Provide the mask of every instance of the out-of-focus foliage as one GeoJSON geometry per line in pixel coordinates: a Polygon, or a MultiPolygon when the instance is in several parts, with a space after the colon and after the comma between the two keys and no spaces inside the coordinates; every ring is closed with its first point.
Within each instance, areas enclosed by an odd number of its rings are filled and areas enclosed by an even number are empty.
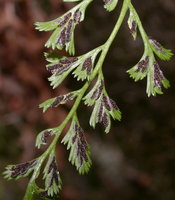
{"type": "MultiPolygon", "coordinates": [[[[106,84],[112,98],[117,100],[118,105],[123,108],[123,121],[119,123],[114,123],[110,135],[103,137],[100,125],[95,132],[96,136],[91,138],[91,132],[95,131],[90,129],[86,120],[89,112],[83,105],[79,113],[81,122],[91,141],[93,159],[95,163],[88,177],[79,177],[63,155],[68,153],[59,146],[59,171],[64,171],[64,187],[61,196],[63,200],[87,200],[96,199],[105,200],[109,199],[130,200],[144,199],[155,200],[174,200],[175,176],[174,170],[175,164],[175,142],[174,138],[175,126],[175,72],[173,60],[168,63],[162,62],[161,65],[167,65],[165,72],[171,83],[171,88],[167,90],[163,96],[147,98],[144,91],[145,83],[140,82],[136,83],[129,79],[125,71],[135,64],[141,53],[142,43],[138,37],[135,43],[131,41],[127,27],[123,26],[116,44],[112,48],[104,68],[108,80],[106,84]],[[129,62],[131,66],[126,66],[129,62]]],[[[76,88],[72,79],[57,89],[51,91],[46,80],[47,74],[42,57],[43,44],[50,34],[36,32],[33,25],[34,21],[42,21],[49,20],[65,12],[72,4],[65,4],[58,0],[17,0],[2,0],[0,4],[0,100],[0,142],[1,172],[7,163],[30,160],[34,157],[34,141],[37,132],[47,127],[53,127],[64,118],[67,110],[60,107],[56,111],[50,110],[44,116],[36,105],[38,105],[49,97],[57,96],[63,93],[68,93],[70,88],[76,88]]],[[[145,25],[145,29],[166,46],[173,49],[175,41],[175,29],[173,25],[175,18],[175,4],[173,0],[148,0],[141,4],[139,0],[133,1],[145,25]]],[[[89,20],[80,26],[81,32],[76,30],[78,40],[75,42],[80,55],[86,52],[105,41],[111,31],[116,19],[116,12],[111,15],[103,11],[103,4],[97,1],[90,9],[91,13],[87,12],[89,20]]],[[[25,188],[25,180],[21,180],[15,185],[0,178],[0,199],[11,200],[21,199],[21,194],[25,188]]]]}

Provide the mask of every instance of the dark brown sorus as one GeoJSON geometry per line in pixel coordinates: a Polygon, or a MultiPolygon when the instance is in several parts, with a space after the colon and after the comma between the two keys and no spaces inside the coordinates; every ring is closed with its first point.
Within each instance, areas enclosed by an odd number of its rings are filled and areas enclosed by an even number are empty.
{"type": "Polygon", "coordinates": [[[30,168],[31,168],[36,164],[36,160],[32,160],[34,161],[28,161],[28,162],[16,165],[11,168],[12,174],[11,172],[11,177],[14,178],[18,177],[18,176],[26,174],[30,168]]]}
{"type": "Polygon", "coordinates": [[[136,21],[132,21],[132,25],[130,29],[130,31],[132,35],[136,32],[137,28],[137,24],[136,21]]]}
{"type": "Polygon", "coordinates": [[[141,60],[137,65],[137,70],[136,68],[135,72],[142,72],[142,73],[146,72],[147,68],[148,68],[149,60],[149,56],[148,56],[144,59],[146,60],[141,60]]]}
{"type": "Polygon", "coordinates": [[[66,40],[65,38],[66,42],[69,42],[70,41],[73,29],[73,27],[74,23],[72,19],[70,19],[70,20],[67,27],[66,32],[66,40]]]}
{"type": "Polygon", "coordinates": [[[57,21],[58,22],[58,26],[61,27],[65,25],[71,17],[72,15],[72,13],[70,12],[62,18],[57,21]]]}
{"type": "Polygon", "coordinates": [[[81,19],[82,13],[80,10],[76,10],[73,17],[75,23],[79,23],[81,19]]]}
{"type": "Polygon", "coordinates": [[[92,65],[92,59],[93,58],[89,57],[87,58],[86,58],[82,66],[82,69],[83,71],[86,70],[88,75],[91,73],[92,65]]]}
{"type": "Polygon", "coordinates": [[[66,27],[64,27],[61,31],[58,38],[57,43],[63,48],[65,46],[66,40],[66,27]]]}
{"type": "Polygon", "coordinates": [[[102,122],[103,114],[103,103],[101,101],[100,104],[97,115],[98,121],[99,122],[101,123],[102,122]]]}
{"type": "Polygon", "coordinates": [[[160,68],[157,62],[155,63],[154,64],[154,86],[156,86],[161,89],[161,85],[164,78],[164,76],[161,70],[160,69],[160,68]]]}
{"type": "Polygon", "coordinates": [[[45,133],[42,134],[41,140],[43,143],[47,143],[47,138],[51,135],[53,131],[51,130],[47,130],[43,132],[45,133]]]}

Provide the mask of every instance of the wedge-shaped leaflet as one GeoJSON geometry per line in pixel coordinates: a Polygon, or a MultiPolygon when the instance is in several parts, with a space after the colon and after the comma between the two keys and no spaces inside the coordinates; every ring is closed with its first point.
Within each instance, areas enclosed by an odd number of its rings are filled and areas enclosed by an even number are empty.
{"type": "Polygon", "coordinates": [[[121,113],[116,103],[106,95],[103,94],[96,102],[95,100],[95,104],[93,110],[93,111],[90,118],[90,127],[91,125],[94,129],[97,123],[102,123],[104,125],[105,131],[107,134],[110,130],[111,126],[111,115],[114,120],[121,120],[121,113]]]}
{"type": "Polygon", "coordinates": [[[3,173],[5,178],[9,180],[13,179],[17,179],[28,176],[35,168],[36,164],[37,164],[37,160],[35,158],[34,160],[25,162],[26,163],[23,163],[15,165],[9,165],[6,167],[6,171],[3,173]]]}
{"type": "MultiPolygon", "coordinates": [[[[98,54],[101,50],[102,49],[98,48],[94,50],[93,50],[90,52],[81,56],[77,57],[64,57],[60,59],[57,58],[56,54],[53,54],[53,52],[49,55],[50,54],[45,54],[46,58],[51,63],[47,65],[47,70],[51,72],[53,74],[52,75],[49,79],[50,82],[51,80],[51,85],[54,88],[58,87],[61,83],[67,76],[68,74],[76,68],[76,69],[73,73],[75,78],[76,76],[77,80],[80,80],[89,79],[89,78],[94,67],[95,60],[98,54]]],[[[50,99],[47,103],[45,106],[45,111],[49,107],[50,103],[51,105],[55,99],[50,99]]]]}
{"type": "Polygon", "coordinates": [[[111,125],[111,121],[110,117],[111,115],[114,120],[121,120],[121,113],[117,105],[113,100],[109,98],[107,94],[104,86],[104,82],[100,75],[99,76],[94,86],[87,95],[83,98],[85,105],[89,106],[93,106],[94,105],[92,113],[90,118],[90,122],[89,123],[94,129],[97,123],[101,123],[103,124],[105,128],[105,132],[108,133],[110,129],[111,125]]]}
{"type": "Polygon", "coordinates": [[[136,81],[141,80],[145,77],[147,76],[148,71],[149,67],[152,63],[152,60],[151,62],[150,57],[145,54],[144,54],[138,63],[133,67],[127,71],[130,75],[130,77],[131,77],[136,81]]]}
{"type": "Polygon", "coordinates": [[[118,1],[119,0],[103,0],[105,5],[104,6],[105,9],[110,12],[114,10],[116,8],[118,1]]]}
{"type": "Polygon", "coordinates": [[[82,55],[80,59],[81,59],[81,63],[76,69],[73,73],[75,78],[76,76],[77,78],[77,80],[82,80],[82,81],[86,79],[90,79],[89,78],[94,67],[95,60],[98,54],[101,50],[97,48],[98,49],[93,50],[90,52],[84,55],[82,55]]]}
{"type": "Polygon", "coordinates": [[[133,67],[129,70],[127,71],[130,75],[135,81],[141,80],[145,77],[147,76],[147,91],[146,89],[148,96],[149,96],[153,95],[154,96],[157,94],[163,94],[162,89],[162,85],[164,88],[168,88],[170,85],[168,80],[164,77],[163,73],[160,69],[160,68],[153,55],[149,56],[144,55],[141,59],[138,64],[133,67]]]}
{"type": "Polygon", "coordinates": [[[89,57],[87,59],[86,57],[86,61],[85,59],[82,64],[78,67],[76,69],[73,73],[75,78],[76,76],[78,81],[81,80],[82,80],[82,81],[88,78],[92,71],[93,63],[92,64],[92,59],[93,58],[89,57]]]}
{"type": "Polygon", "coordinates": [[[128,26],[131,34],[134,40],[136,40],[137,34],[137,19],[135,15],[134,14],[130,8],[130,12],[128,20],[128,26]]]}
{"type": "Polygon", "coordinates": [[[74,55],[75,54],[74,41],[74,32],[75,26],[84,20],[85,12],[86,9],[91,0],[87,0],[80,3],[62,16],[54,20],[47,22],[38,22],[35,24],[37,29],[40,31],[54,31],[45,45],[48,48],[56,49],[62,50],[64,47],[70,55],[74,55]]]}
{"type": "Polygon", "coordinates": [[[157,94],[163,94],[162,89],[162,87],[166,88],[166,89],[170,87],[170,83],[169,82],[165,77],[157,62],[155,61],[152,66],[153,67],[150,67],[148,72],[147,79],[147,92],[148,96],[152,96],[151,95],[155,96],[157,94]]]}
{"type": "Polygon", "coordinates": [[[60,132],[59,128],[49,128],[51,129],[47,129],[41,132],[37,135],[36,142],[36,146],[38,149],[42,146],[40,145],[46,145],[47,143],[47,139],[51,136],[55,135],[56,134],[60,134],[60,132]]]}
{"type": "Polygon", "coordinates": [[[71,71],[75,68],[81,63],[81,59],[80,59],[76,57],[66,57],[68,58],[63,58],[57,61],[52,61],[51,64],[47,65],[47,70],[51,72],[52,74],[52,75],[49,79],[50,82],[51,80],[51,85],[54,88],[58,87],[71,71]]]}
{"type": "Polygon", "coordinates": [[[67,144],[67,149],[70,149],[69,160],[72,164],[73,165],[75,165],[79,173],[82,174],[87,173],[89,170],[92,162],[91,162],[89,146],[86,139],[85,134],[83,130],[80,126],[75,116],[72,121],[72,123],[69,130],[65,136],[62,141],[62,143],[67,144]]]}
{"type": "Polygon", "coordinates": [[[90,106],[94,105],[97,99],[98,100],[100,98],[103,92],[104,88],[104,83],[103,78],[102,80],[100,76],[99,76],[94,86],[87,95],[83,98],[85,105],[90,106]]]}
{"type": "Polygon", "coordinates": [[[114,120],[119,120],[120,122],[121,118],[121,113],[115,101],[110,98],[109,97],[107,94],[104,94],[103,97],[103,103],[105,107],[108,111],[110,115],[111,115],[114,120]]]}
{"type": "Polygon", "coordinates": [[[81,62],[77,60],[79,60],[79,58],[77,57],[64,57],[60,59],[56,59],[56,58],[52,60],[51,59],[50,57],[50,64],[47,65],[47,70],[51,72],[53,74],[59,75],[63,74],[63,72],[67,71],[71,66],[76,64],[76,66],[81,62]]]}
{"type": "Polygon", "coordinates": [[[46,166],[44,170],[44,174],[43,179],[45,179],[45,191],[47,191],[48,196],[54,196],[54,194],[58,194],[61,189],[61,185],[62,183],[58,169],[56,161],[55,153],[56,152],[52,151],[47,162],[46,166]]]}
{"type": "Polygon", "coordinates": [[[64,104],[68,101],[72,100],[78,95],[78,91],[74,91],[64,95],[60,95],[54,98],[49,99],[44,102],[38,106],[43,109],[43,112],[46,112],[48,108],[58,107],[60,104],[64,104]]]}
{"type": "Polygon", "coordinates": [[[149,41],[151,45],[151,47],[155,54],[162,60],[170,60],[173,55],[172,51],[169,49],[164,48],[161,44],[154,39],[153,38],[149,38],[149,41]]]}
{"type": "Polygon", "coordinates": [[[99,123],[103,123],[103,124],[105,128],[105,132],[108,133],[111,127],[111,121],[110,116],[108,112],[104,106],[102,101],[101,100],[100,98],[98,101],[97,100],[94,106],[93,111],[90,118],[90,123],[89,121],[91,127],[95,128],[96,124],[99,123]]]}

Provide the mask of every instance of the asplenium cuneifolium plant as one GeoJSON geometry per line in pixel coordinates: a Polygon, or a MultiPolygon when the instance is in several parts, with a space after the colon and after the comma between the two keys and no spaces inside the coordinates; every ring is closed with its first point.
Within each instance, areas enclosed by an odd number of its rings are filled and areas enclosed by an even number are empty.
{"type": "MultiPolygon", "coordinates": [[[[53,136],[53,140],[42,155],[30,161],[20,164],[7,166],[4,174],[6,179],[18,179],[32,174],[23,200],[35,200],[39,197],[41,199],[53,199],[57,197],[61,189],[62,183],[58,169],[56,157],[55,153],[56,145],[63,130],[68,123],[71,122],[69,129],[61,142],[66,145],[69,152],[69,160],[76,168],[80,174],[87,173],[91,167],[91,163],[90,147],[88,143],[84,132],[79,122],[77,114],[77,110],[81,102],[88,106],[92,106],[92,112],[89,123],[94,129],[97,123],[102,123],[104,127],[104,132],[109,133],[111,125],[111,118],[121,121],[121,113],[115,101],[109,97],[105,87],[105,81],[102,68],[105,58],[128,12],[128,24],[129,30],[134,40],[136,40],[137,32],[139,32],[143,41],[144,47],[143,55],[136,65],[127,71],[132,78],[137,81],[147,77],[147,87],[146,91],[149,96],[163,93],[162,88],[168,88],[170,85],[168,80],[166,79],[155,58],[156,56],[163,60],[169,60],[173,55],[171,50],[166,49],[159,43],[154,38],[148,37],[143,27],[140,19],[135,9],[132,4],[131,0],[123,0],[123,4],[117,21],[115,26],[106,42],[102,45],[94,49],[83,55],[75,56],[74,39],[74,31],[76,26],[85,19],[85,13],[88,6],[94,0],[80,0],[82,1],[63,15],[54,20],[47,22],[36,22],[36,28],[40,31],[51,31],[52,33],[45,46],[52,49],[51,53],[45,53],[45,57],[48,62],[47,69],[51,74],[49,80],[53,89],[59,86],[66,77],[71,73],[79,81],[84,81],[83,87],[65,94],[47,100],[40,105],[44,113],[50,108],[57,107],[61,104],[64,104],[71,99],[74,103],[70,111],[64,121],[57,127],[47,129],[38,134],[36,141],[36,147],[39,148],[43,145],[47,145],[47,140],[49,136],[53,136]],[[35,183],[40,174],[43,177],[45,188],[41,188],[35,183]],[[69,53],[70,57],[61,56],[54,50],[63,50],[69,53]]],[[[104,8],[109,12],[114,10],[117,6],[118,0],[104,0],[104,8]]],[[[64,0],[71,2],[75,2],[78,0],[64,0]]]]}

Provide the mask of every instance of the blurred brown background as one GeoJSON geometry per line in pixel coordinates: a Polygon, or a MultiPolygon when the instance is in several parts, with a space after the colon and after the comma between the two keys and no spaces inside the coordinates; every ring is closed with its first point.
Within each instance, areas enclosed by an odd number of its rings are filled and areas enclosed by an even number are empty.
{"type": "MultiPolygon", "coordinates": [[[[102,126],[97,126],[96,131],[89,127],[88,123],[90,111],[82,105],[79,110],[79,117],[82,125],[88,136],[92,148],[93,166],[88,176],[80,176],[67,160],[68,154],[63,146],[58,146],[58,162],[63,181],[63,188],[60,199],[65,200],[106,200],[110,199],[117,200],[175,200],[175,71],[174,60],[167,62],[159,62],[166,76],[171,81],[171,88],[165,91],[165,95],[148,98],[145,93],[146,87],[146,80],[136,83],[130,79],[126,71],[137,62],[142,54],[143,46],[141,39],[133,42],[125,22],[112,46],[104,65],[104,71],[106,79],[106,86],[111,97],[116,100],[123,114],[123,121],[119,122],[113,122],[111,133],[105,136],[102,126]]],[[[39,33],[34,30],[33,22],[53,19],[60,15],[74,5],[69,3],[64,3],[60,0],[0,0],[0,162],[0,171],[2,172],[7,164],[14,164],[32,159],[43,151],[36,151],[34,144],[37,133],[46,128],[55,126],[63,120],[71,105],[49,110],[44,116],[38,108],[38,104],[52,96],[64,93],[80,86],[72,77],[54,91],[50,87],[47,79],[49,75],[45,68],[46,63],[43,56],[44,44],[50,33],[39,33]]],[[[170,0],[132,0],[142,20],[147,33],[175,52],[175,0],[170,0]]],[[[105,42],[109,35],[116,21],[121,5],[112,13],[104,12],[102,0],[92,2],[87,11],[86,19],[76,30],[76,47],[78,56],[105,42]]],[[[27,179],[6,182],[0,175],[0,200],[21,200],[26,188],[27,179]]]]}

